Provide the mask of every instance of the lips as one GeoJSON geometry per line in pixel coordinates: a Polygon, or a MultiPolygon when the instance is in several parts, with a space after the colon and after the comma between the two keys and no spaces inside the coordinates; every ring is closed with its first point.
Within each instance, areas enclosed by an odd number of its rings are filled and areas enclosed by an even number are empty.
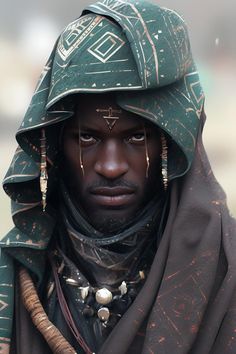
{"type": "Polygon", "coordinates": [[[97,204],[107,207],[120,207],[125,206],[129,204],[133,201],[135,194],[135,190],[127,187],[98,187],[90,191],[93,201],[97,204]]]}

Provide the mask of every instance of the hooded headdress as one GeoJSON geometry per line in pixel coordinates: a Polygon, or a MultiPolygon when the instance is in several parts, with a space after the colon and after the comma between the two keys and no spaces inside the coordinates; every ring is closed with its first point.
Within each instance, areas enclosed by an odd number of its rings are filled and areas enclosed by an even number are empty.
{"type": "MultiPolygon", "coordinates": [[[[172,351],[186,354],[199,336],[196,348],[204,348],[204,333],[199,333],[199,326],[205,326],[210,332],[206,348],[212,348],[232,295],[233,284],[225,296],[221,282],[228,280],[225,268],[231,262],[230,246],[233,224],[224,205],[224,195],[213,177],[200,141],[203,122],[203,110],[204,96],[191,52],[186,26],[183,20],[177,13],[142,0],[102,0],[85,9],[81,17],[68,25],[58,39],[40,78],[28,110],[16,135],[19,145],[3,183],[5,190],[12,199],[12,215],[15,226],[1,242],[1,294],[5,294],[7,298],[2,304],[0,321],[2,348],[7,347],[11,337],[13,306],[14,262],[18,261],[35,273],[40,281],[44,270],[44,254],[53,230],[55,221],[49,205],[44,214],[42,210],[39,185],[40,167],[40,145],[41,129],[45,128],[47,143],[47,161],[49,177],[48,200],[55,184],[57,172],[58,136],[63,122],[74,114],[73,94],[115,92],[117,102],[122,108],[145,118],[161,128],[171,142],[168,165],[168,179],[172,180],[170,212],[163,237],[148,278],[136,301],[122,318],[104,345],[103,353],[126,353],[140,327],[147,320],[146,335],[143,352],[172,351]],[[221,313],[217,312],[218,326],[212,327],[211,317],[217,302],[214,298],[214,292],[219,290],[225,300],[221,313]],[[123,346],[115,349],[114,343],[117,339],[123,346]],[[226,266],[220,268],[222,261],[226,266]],[[209,316],[207,321],[206,310],[209,316]]],[[[196,349],[196,353],[210,353],[196,349]]]]}

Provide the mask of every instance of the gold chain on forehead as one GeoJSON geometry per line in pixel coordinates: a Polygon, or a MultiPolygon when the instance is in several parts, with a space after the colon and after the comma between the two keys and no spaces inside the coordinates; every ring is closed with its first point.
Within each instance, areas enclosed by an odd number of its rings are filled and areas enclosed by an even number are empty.
{"type": "Polygon", "coordinates": [[[118,110],[114,109],[111,107],[107,108],[109,109],[96,109],[96,112],[102,113],[106,113],[108,115],[104,115],[103,118],[108,126],[109,130],[112,131],[117,121],[121,117],[112,115],[115,114],[122,114],[122,110],[118,110]]]}

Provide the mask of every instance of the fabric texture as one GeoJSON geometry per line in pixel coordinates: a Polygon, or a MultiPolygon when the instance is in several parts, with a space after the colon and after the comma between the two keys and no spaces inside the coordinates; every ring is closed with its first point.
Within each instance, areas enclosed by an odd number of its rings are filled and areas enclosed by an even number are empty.
{"type": "MultiPolygon", "coordinates": [[[[14,319],[14,296],[18,293],[14,286],[17,275],[14,268],[20,263],[30,270],[38,287],[42,284],[45,272],[46,252],[55,229],[56,215],[51,198],[58,184],[57,165],[60,132],[63,122],[73,116],[73,95],[84,93],[98,93],[112,91],[116,93],[117,102],[122,108],[147,119],[163,130],[170,143],[168,166],[170,198],[167,222],[147,279],[135,300],[117,324],[101,348],[99,353],[160,353],[231,354],[236,352],[235,333],[236,324],[235,305],[235,288],[236,284],[235,267],[235,220],[231,218],[227,208],[224,194],[214,177],[203,148],[201,139],[205,116],[203,111],[204,97],[191,52],[186,26],[181,17],[173,11],[144,1],[102,0],[88,7],[79,18],[67,26],[58,39],[40,78],[30,105],[16,136],[19,145],[3,183],[5,190],[12,200],[12,215],[15,226],[1,241],[0,288],[0,353],[8,353],[11,339],[14,319]],[[49,182],[47,212],[42,212],[41,195],[39,188],[40,160],[40,128],[46,129],[49,182]]],[[[39,336],[39,346],[33,346],[36,354],[46,352],[46,345],[36,331],[31,331],[36,344],[39,336]]],[[[29,328],[29,319],[19,304],[16,309],[23,313],[22,318],[24,328],[29,328]]],[[[14,332],[17,338],[18,330],[14,325],[14,332]]],[[[17,316],[17,325],[22,321],[17,316]]],[[[24,342],[18,348],[26,347],[24,342]]]]}

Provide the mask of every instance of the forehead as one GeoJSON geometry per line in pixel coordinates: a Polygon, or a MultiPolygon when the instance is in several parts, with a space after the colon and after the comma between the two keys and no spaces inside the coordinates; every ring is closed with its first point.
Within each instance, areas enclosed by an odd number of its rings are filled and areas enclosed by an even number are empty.
{"type": "Polygon", "coordinates": [[[68,123],[69,127],[75,128],[79,126],[82,128],[90,128],[94,130],[102,130],[106,129],[114,131],[130,129],[137,129],[147,125],[153,125],[150,123],[148,124],[143,118],[130,112],[124,110],[116,104],[115,94],[83,94],[77,96],[76,101],[76,107],[75,114],[72,120],[68,123]]]}

